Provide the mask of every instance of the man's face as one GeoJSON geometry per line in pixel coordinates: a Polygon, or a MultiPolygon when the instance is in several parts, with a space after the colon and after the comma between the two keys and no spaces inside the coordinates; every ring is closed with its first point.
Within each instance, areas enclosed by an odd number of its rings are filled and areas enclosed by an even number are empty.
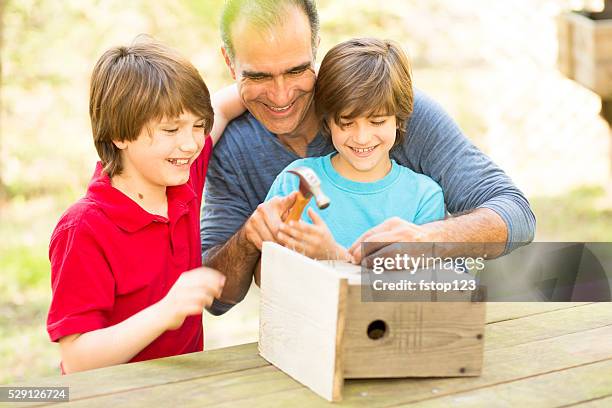
{"type": "Polygon", "coordinates": [[[237,21],[233,28],[232,39],[235,51],[234,59],[230,66],[233,75],[238,82],[240,94],[244,104],[260,123],[273,133],[281,135],[291,134],[297,130],[311,108],[316,77],[314,71],[314,57],[311,42],[311,32],[307,17],[300,9],[292,8],[287,12],[282,24],[269,29],[260,29],[244,20],[237,21]]]}

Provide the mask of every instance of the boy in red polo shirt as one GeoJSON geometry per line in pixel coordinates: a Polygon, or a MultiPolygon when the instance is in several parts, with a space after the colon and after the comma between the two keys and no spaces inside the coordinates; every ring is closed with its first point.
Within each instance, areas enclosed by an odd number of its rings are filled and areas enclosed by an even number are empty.
{"type": "Polygon", "coordinates": [[[206,136],[213,126],[213,112],[207,87],[195,68],[172,50],[147,38],[140,38],[130,46],[112,48],[102,55],[93,70],[90,92],[90,113],[94,142],[100,159],[85,196],[68,209],[53,232],[49,248],[53,296],[48,316],[47,329],[51,340],[60,344],[63,372],[72,372],[117,364],[201,351],[203,346],[202,310],[221,294],[225,278],[219,272],[201,266],[199,213],[206,172],[212,148],[212,138],[206,136]]]}

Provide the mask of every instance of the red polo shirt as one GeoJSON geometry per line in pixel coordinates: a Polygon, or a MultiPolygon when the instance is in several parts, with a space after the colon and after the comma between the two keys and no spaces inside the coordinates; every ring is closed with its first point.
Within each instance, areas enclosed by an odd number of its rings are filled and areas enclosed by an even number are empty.
{"type": "MultiPolygon", "coordinates": [[[[212,148],[212,141],[208,136],[201,154],[191,167],[189,181],[184,185],[167,187],[168,218],[148,213],[132,200],[111,185],[110,178],[102,172],[99,162],[85,196],[67,210],[61,218],[52,235],[49,252],[53,295],[47,322],[47,329],[52,342],[67,335],[87,332],[114,325],[157,302],[166,295],[181,273],[201,266],[201,254],[199,214],[205,177],[212,148]]],[[[164,332],[130,361],[139,361],[203,350],[202,315],[188,317],[179,329],[164,332]]]]}

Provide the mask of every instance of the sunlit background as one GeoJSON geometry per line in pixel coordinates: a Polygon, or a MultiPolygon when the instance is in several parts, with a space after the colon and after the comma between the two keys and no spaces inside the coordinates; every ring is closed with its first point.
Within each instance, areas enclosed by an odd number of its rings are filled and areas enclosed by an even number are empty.
{"type": "MultiPolygon", "coordinates": [[[[557,49],[556,18],[561,12],[586,6],[600,7],[602,1],[539,0],[427,0],[318,0],[322,25],[319,61],[332,44],[354,36],[373,36],[391,38],[402,43],[412,58],[415,85],[441,103],[457,121],[473,142],[500,164],[528,196],[538,217],[537,239],[559,241],[612,241],[612,204],[610,182],[610,128],[598,114],[602,103],[597,95],[563,76],[556,67],[557,49]]],[[[198,68],[212,91],[231,82],[220,53],[218,26],[222,0],[57,0],[4,0],[0,22],[3,31],[0,136],[0,383],[58,374],[59,349],[49,341],[44,327],[50,296],[48,243],[52,229],[63,211],[83,194],[97,158],[92,142],[88,114],[88,82],[91,69],[102,52],[110,46],[129,43],[138,33],[148,33],[183,52],[198,68]]],[[[258,292],[254,288],[244,302],[222,317],[205,316],[205,348],[209,349],[257,340],[258,292]]]]}

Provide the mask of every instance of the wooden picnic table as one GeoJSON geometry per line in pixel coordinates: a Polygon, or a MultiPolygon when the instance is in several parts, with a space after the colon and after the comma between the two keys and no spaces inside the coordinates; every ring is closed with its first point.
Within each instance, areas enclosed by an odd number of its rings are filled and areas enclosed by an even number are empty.
{"type": "MultiPolygon", "coordinates": [[[[593,407],[612,407],[612,303],[488,303],[483,374],[479,377],[406,379],[346,380],[342,402],[334,404],[340,406],[382,407],[411,405],[429,407],[557,407],[564,406],[593,407]]],[[[332,405],[258,356],[257,343],[253,343],[204,352],[106,368],[71,375],[32,380],[14,386],[70,386],[70,405],[78,407],[125,407],[140,406],[207,407],[211,406],[244,407],[277,407],[328,406],[332,405]]],[[[29,406],[25,403],[13,404],[19,407],[29,406]]]]}

